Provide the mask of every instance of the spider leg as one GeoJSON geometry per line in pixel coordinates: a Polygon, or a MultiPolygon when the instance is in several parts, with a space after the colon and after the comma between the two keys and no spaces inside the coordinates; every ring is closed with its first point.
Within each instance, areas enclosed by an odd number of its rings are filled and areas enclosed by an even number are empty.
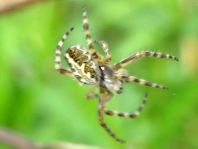
{"type": "Polygon", "coordinates": [[[65,32],[63,35],[61,39],[58,43],[56,48],[55,57],[55,68],[59,73],[67,76],[72,75],[72,72],[69,70],[67,70],[61,67],[61,55],[64,42],[67,38],[68,37],[70,32],[73,31],[74,28],[72,28],[74,27],[70,28],[69,32],[65,32]]]}
{"type": "Polygon", "coordinates": [[[160,84],[151,82],[140,78],[138,78],[134,76],[121,76],[120,79],[126,82],[133,82],[137,83],[141,85],[147,86],[155,88],[166,89],[168,89],[168,87],[161,85],[160,84]]]}
{"type": "Polygon", "coordinates": [[[95,93],[95,91],[94,91],[96,87],[91,88],[87,93],[86,96],[87,100],[90,100],[94,98],[99,98],[99,94],[95,93]]]}
{"type": "Polygon", "coordinates": [[[105,108],[105,106],[107,102],[112,95],[108,94],[110,95],[106,94],[101,94],[103,95],[99,96],[99,101],[98,116],[99,122],[101,126],[105,129],[107,133],[117,141],[121,143],[125,143],[125,141],[116,136],[116,135],[108,126],[104,120],[105,108]]]}
{"type": "Polygon", "coordinates": [[[83,7],[82,9],[83,23],[83,29],[85,33],[85,37],[87,41],[89,50],[91,51],[93,57],[95,58],[99,57],[98,56],[95,50],[93,41],[91,37],[89,24],[89,20],[88,20],[86,8],[83,7]]]}
{"type": "Polygon", "coordinates": [[[106,42],[102,40],[100,41],[95,41],[95,43],[101,46],[104,51],[106,55],[105,58],[105,62],[108,64],[111,60],[112,57],[109,51],[109,48],[107,42],[106,42]]]}
{"type": "Polygon", "coordinates": [[[125,141],[117,137],[115,133],[109,128],[104,120],[105,105],[102,103],[100,103],[98,111],[99,122],[101,126],[105,129],[107,133],[117,141],[121,143],[125,143],[125,141]]]}
{"type": "Polygon", "coordinates": [[[128,118],[132,118],[133,119],[139,116],[145,105],[147,101],[148,97],[147,93],[146,95],[145,93],[144,100],[143,98],[142,102],[137,109],[133,112],[132,113],[126,112],[112,111],[114,110],[105,109],[105,111],[104,111],[106,115],[111,116],[115,116],[128,118]]]}
{"type": "Polygon", "coordinates": [[[144,57],[154,57],[159,58],[172,59],[176,61],[178,61],[178,58],[172,55],[165,53],[160,52],[148,51],[142,51],[138,52],[132,55],[127,58],[122,60],[119,62],[115,64],[114,64],[113,68],[116,69],[122,68],[123,67],[130,63],[134,62],[134,61],[144,57]]]}

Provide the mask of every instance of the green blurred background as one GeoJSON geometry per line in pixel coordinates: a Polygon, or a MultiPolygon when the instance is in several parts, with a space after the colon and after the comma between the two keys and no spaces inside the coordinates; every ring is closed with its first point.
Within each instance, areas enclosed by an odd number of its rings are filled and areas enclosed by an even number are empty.
{"type": "MultiPolygon", "coordinates": [[[[194,149],[198,148],[198,32],[198,0],[168,0],[164,1],[154,0],[121,0],[117,1],[113,0],[83,1],[56,0],[47,2],[34,4],[23,9],[0,15],[0,126],[12,129],[19,132],[38,143],[49,143],[57,141],[63,141],[104,147],[126,149],[194,149]],[[113,140],[100,126],[97,119],[97,100],[87,101],[85,95],[90,86],[82,86],[75,80],[71,78],[62,76],[54,70],[54,57],[56,44],[64,32],[74,25],[75,29],[65,44],[65,48],[76,44],[80,44],[86,47],[85,37],[82,28],[81,6],[87,6],[91,28],[91,32],[94,39],[99,40],[104,40],[108,42],[113,58],[112,63],[116,62],[128,56],[133,53],[141,50],[150,49],[170,53],[177,56],[180,60],[179,62],[169,60],[146,58],[127,66],[130,74],[149,80],[167,85],[170,89],[167,91],[140,86],[136,84],[130,83],[125,85],[123,94],[114,96],[108,106],[113,109],[124,111],[132,111],[140,104],[145,92],[149,92],[149,100],[143,112],[139,118],[133,120],[118,118],[106,117],[106,121],[119,136],[127,140],[127,144],[121,145],[113,140]]],[[[97,50],[102,53],[101,49],[97,46],[97,50]]],[[[1,143],[0,148],[4,148],[1,143]]]]}

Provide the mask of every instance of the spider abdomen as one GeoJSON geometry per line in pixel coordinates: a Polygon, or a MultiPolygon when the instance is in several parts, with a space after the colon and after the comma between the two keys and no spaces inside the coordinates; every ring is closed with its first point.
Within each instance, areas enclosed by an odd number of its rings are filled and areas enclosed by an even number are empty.
{"type": "Polygon", "coordinates": [[[98,82],[99,71],[96,69],[98,69],[98,65],[97,62],[92,60],[91,58],[91,54],[87,50],[82,48],[79,46],[75,46],[68,48],[68,50],[66,52],[65,57],[73,73],[73,75],[76,79],[85,84],[97,84],[98,82]]]}

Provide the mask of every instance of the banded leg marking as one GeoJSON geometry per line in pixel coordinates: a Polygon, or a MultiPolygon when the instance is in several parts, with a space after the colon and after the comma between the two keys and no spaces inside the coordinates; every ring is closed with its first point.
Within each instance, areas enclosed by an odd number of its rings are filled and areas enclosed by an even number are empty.
{"type": "Polygon", "coordinates": [[[132,118],[133,119],[139,116],[143,109],[147,101],[148,97],[147,93],[146,95],[145,93],[144,99],[143,99],[141,104],[140,105],[135,111],[135,112],[130,113],[128,112],[122,112],[116,111],[105,109],[105,114],[109,116],[115,116],[128,118],[132,118]]]}
{"type": "Polygon", "coordinates": [[[107,133],[117,141],[121,143],[125,143],[125,141],[117,137],[115,133],[109,128],[104,120],[104,116],[105,106],[104,104],[100,102],[99,108],[98,111],[98,116],[100,125],[105,129],[107,133]]]}
{"type": "Polygon", "coordinates": [[[83,29],[85,33],[85,37],[87,41],[89,50],[92,52],[92,55],[97,55],[94,47],[93,41],[91,37],[89,24],[89,20],[88,20],[86,8],[83,7],[82,9],[83,23],[83,29]]]}
{"type": "Polygon", "coordinates": [[[72,26],[69,31],[64,33],[60,41],[58,42],[55,53],[55,68],[60,74],[67,75],[71,75],[72,73],[68,70],[65,69],[61,67],[61,55],[64,42],[67,38],[69,35],[71,31],[73,31],[74,28],[72,26]]]}
{"type": "Polygon", "coordinates": [[[108,63],[110,62],[112,57],[109,51],[109,49],[108,44],[104,41],[100,40],[102,41],[95,41],[95,43],[101,46],[104,51],[106,55],[105,58],[105,62],[108,63]]]}
{"type": "Polygon", "coordinates": [[[148,51],[141,51],[139,52],[138,52],[127,58],[123,60],[122,60],[114,65],[114,68],[117,69],[118,69],[125,66],[130,63],[141,58],[146,57],[153,57],[158,58],[171,59],[177,61],[179,61],[178,58],[172,55],[165,53],[160,52],[148,51]]]}
{"type": "Polygon", "coordinates": [[[151,87],[156,88],[164,89],[168,89],[168,87],[155,83],[142,79],[138,78],[134,76],[122,76],[122,80],[124,80],[126,82],[134,82],[138,84],[151,87]]]}
{"type": "Polygon", "coordinates": [[[117,141],[121,143],[125,143],[125,141],[121,139],[109,128],[104,119],[105,110],[105,106],[107,102],[108,102],[112,95],[109,91],[104,88],[101,87],[100,90],[100,96],[98,96],[99,101],[98,116],[99,121],[100,125],[104,128],[109,135],[117,141]]]}

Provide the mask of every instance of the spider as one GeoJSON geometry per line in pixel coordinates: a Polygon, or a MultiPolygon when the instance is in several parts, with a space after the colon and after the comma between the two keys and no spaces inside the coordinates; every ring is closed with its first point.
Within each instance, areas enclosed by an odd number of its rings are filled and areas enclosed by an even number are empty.
{"type": "Polygon", "coordinates": [[[168,89],[165,86],[142,79],[128,74],[127,70],[123,68],[129,64],[144,57],[151,57],[169,59],[177,61],[179,60],[174,56],[169,54],[147,50],[138,52],[114,64],[110,64],[111,59],[111,55],[109,51],[108,44],[104,41],[94,41],[91,37],[89,23],[86,9],[84,8],[82,9],[83,25],[83,29],[85,33],[85,37],[89,48],[84,48],[79,45],[72,46],[67,49],[64,56],[69,66],[68,70],[61,66],[61,55],[63,49],[63,45],[65,41],[74,28],[73,27],[68,31],[64,33],[61,39],[58,43],[56,48],[55,57],[55,69],[61,74],[67,76],[71,76],[83,84],[91,85],[92,89],[86,94],[88,99],[94,98],[98,98],[98,108],[97,112],[100,125],[105,129],[107,133],[117,141],[123,144],[125,141],[121,139],[109,128],[104,119],[104,115],[111,116],[115,116],[129,118],[133,119],[139,116],[141,111],[142,111],[147,100],[147,94],[145,94],[143,99],[139,107],[135,111],[131,113],[125,112],[120,112],[107,109],[106,106],[107,102],[109,102],[113,94],[118,94],[122,93],[123,87],[123,83],[129,82],[133,82],[138,84],[161,89],[168,89]],[[96,52],[95,45],[98,44],[104,50],[105,56],[103,56],[96,52]],[[99,93],[95,93],[94,90],[95,86],[99,88],[99,93]]]}

